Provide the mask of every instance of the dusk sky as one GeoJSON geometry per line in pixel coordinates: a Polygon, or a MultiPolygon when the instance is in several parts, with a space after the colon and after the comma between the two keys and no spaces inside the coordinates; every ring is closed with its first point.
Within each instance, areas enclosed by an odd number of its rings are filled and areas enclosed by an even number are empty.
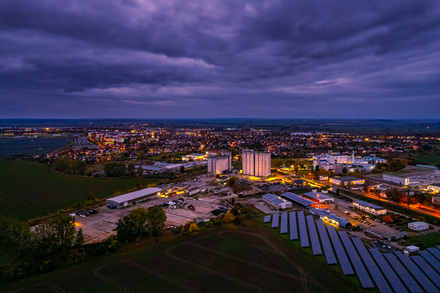
{"type": "Polygon", "coordinates": [[[265,118],[307,117],[312,118],[440,118],[440,1],[276,1],[206,0],[202,1],[70,0],[1,0],[0,8],[0,118],[226,118],[230,117],[265,118]]]}

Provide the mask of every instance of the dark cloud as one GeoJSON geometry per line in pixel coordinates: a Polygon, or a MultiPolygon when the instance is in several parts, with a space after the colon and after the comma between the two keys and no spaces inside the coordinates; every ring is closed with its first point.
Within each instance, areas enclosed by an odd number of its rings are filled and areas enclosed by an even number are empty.
{"type": "Polygon", "coordinates": [[[0,7],[0,117],[133,117],[137,118],[238,117],[333,117],[352,115],[359,117],[412,118],[438,118],[440,103],[440,4],[435,1],[201,1],[130,1],[2,0],[0,7]]]}

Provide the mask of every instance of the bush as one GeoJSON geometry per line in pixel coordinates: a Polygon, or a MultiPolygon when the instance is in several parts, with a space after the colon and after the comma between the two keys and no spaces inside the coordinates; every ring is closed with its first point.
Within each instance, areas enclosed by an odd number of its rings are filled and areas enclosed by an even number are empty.
{"type": "Polygon", "coordinates": [[[199,228],[197,224],[195,223],[191,223],[189,227],[189,231],[190,233],[194,232],[199,231],[199,228]]]}
{"type": "Polygon", "coordinates": [[[113,240],[109,246],[108,247],[110,251],[115,252],[119,249],[119,242],[117,240],[113,240]]]}
{"type": "Polygon", "coordinates": [[[208,228],[212,228],[214,224],[215,223],[211,220],[209,220],[209,221],[205,223],[205,226],[208,228]]]}
{"type": "Polygon", "coordinates": [[[227,212],[224,216],[223,218],[223,222],[226,223],[232,223],[235,219],[236,218],[231,212],[227,212]]]}
{"type": "Polygon", "coordinates": [[[93,250],[93,255],[98,256],[105,254],[107,249],[106,250],[106,246],[103,244],[101,244],[93,250]]]}
{"type": "Polygon", "coordinates": [[[47,260],[41,264],[40,269],[41,272],[47,272],[51,271],[55,269],[55,264],[54,262],[50,260],[47,260]]]}

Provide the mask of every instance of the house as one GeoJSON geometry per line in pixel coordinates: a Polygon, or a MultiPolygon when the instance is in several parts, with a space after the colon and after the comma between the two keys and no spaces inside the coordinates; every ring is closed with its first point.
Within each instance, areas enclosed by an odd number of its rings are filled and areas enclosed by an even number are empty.
{"type": "Polygon", "coordinates": [[[408,228],[416,231],[420,231],[427,230],[429,229],[429,225],[427,223],[423,222],[411,222],[413,223],[408,223],[408,228]]]}

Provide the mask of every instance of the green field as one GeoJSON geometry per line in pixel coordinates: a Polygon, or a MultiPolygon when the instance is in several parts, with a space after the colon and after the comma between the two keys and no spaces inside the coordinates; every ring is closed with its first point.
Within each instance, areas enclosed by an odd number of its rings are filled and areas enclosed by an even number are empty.
{"type": "Polygon", "coordinates": [[[266,229],[231,226],[223,226],[208,230],[142,247],[131,251],[120,252],[46,274],[33,277],[3,286],[2,291],[9,292],[13,290],[24,292],[131,292],[296,292],[335,292],[339,293],[361,291],[350,288],[342,279],[336,278],[316,261],[291,246],[282,239],[276,236],[266,229]]]}
{"type": "Polygon", "coordinates": [[[431,165],[435,165],[440,164],[440,155],[421,155],[416,157],[416,160],[422,164],[431,165]]]}
{"type": "Polygon", "coordinates": [[[158,181],[158,179],[152,178],[88,178],[70,177],[53,173],[50,172],[48,167],[40,163],[28,161],[20,161],[0,160],[0,215],[25,220],[34,218],[58,211],[60,209],[65,209],[85,202],[89,193],[93,193],[99,198],[103,198],[111,196],[114,192],[118,191],[123,192],[131,188],[134,188],[136,184],[147,185],[158,181]]]}

